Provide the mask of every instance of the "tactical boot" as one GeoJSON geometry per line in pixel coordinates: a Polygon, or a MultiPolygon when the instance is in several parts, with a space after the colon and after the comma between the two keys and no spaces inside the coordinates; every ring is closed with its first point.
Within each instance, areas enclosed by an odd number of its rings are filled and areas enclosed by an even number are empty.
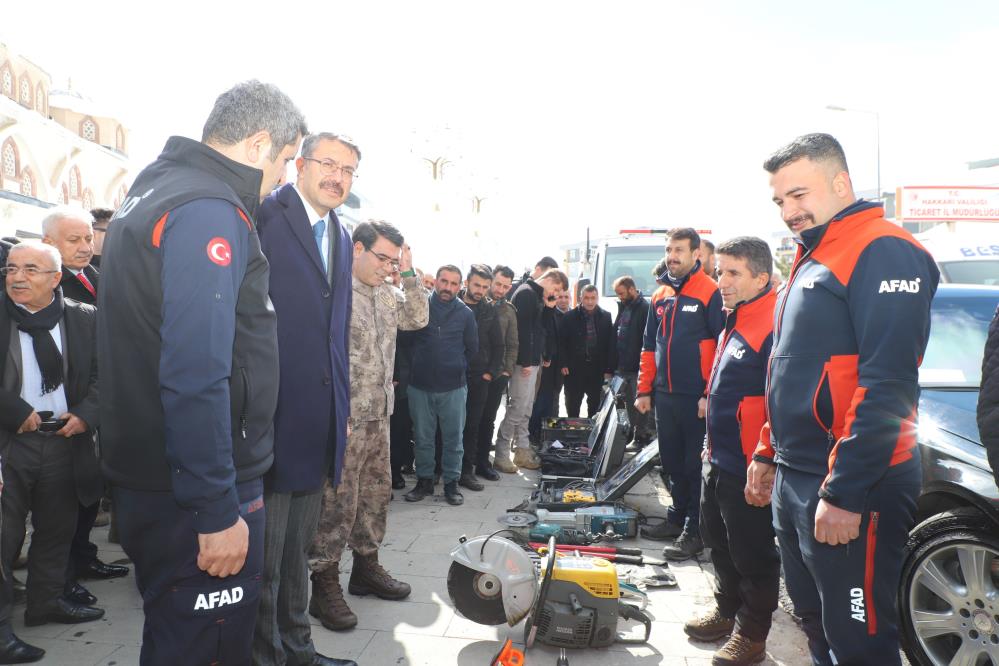
{"type": "Polygon", "coordinates": [[[458,482],[456,481],[446,482],[444,486],[444,493],[446,501],[453,506],[457,506],[463,504],[463,496],[458,488],[458,482]]]}
{"type": "Polygon", "coordinates": [[[712,660],[712,666],[744,666],[762,662],[766,655],[766,641],[755,641],[741,634],[735,632],[719,650],[714,653],[712,660]]]}
{"type": "Polygon", "coordinates": [[[667,520],[662,520],[661,522],[651,525],[646,524],[641,527],[641,536],[646,539],[662,541],[680,536],[683,530],[682,526],[671,523],[667,520]]]}
{"type": "Polygon", "coordinates": [[[540,468],[540,459],[537,453],[529,448],[516,448],[514,452],[514,456],[513,460],[514,464],[521,468],[534,470],[540,468]]]}
{"type": "Polygon", "coordinates": [[[685,633],[692,638],[699,641],[709,642],[714,641],[729,635],[734,627],[734,618],[725,618],[716,606],[710,611],[703,615],[698,616],[685,623],[683,628],[685,633]]]}
{"type": "Polygon", "coordinates": [[[354,627],[357,623],[357,616],[351,611],[344,598],[339,579],[339,563],[334,563],[331,567],[325,570],[311,574],[312,586],[312,594],[309,604],[309,614],[320,620],[323,626],[333,631],[343,631],[354,627]]]}
{"type": "Polygon", "coordinates": [[[696,557],[703,552],[703,544],[698,534],[692,534],[692,533],[685,529],[675,541],[672,545],[664,547],[663,555],[667,560],[676,561],[682,561],[696,557]]]}
{"type": "Polygon", "coordinates": [[[507,474],[514,474],[518,471],[518,467],[510,460],[509,453],[503,454],[497,452],[493,464],[494,469],[507,474]]]}
{"type": "Polygon", "coordinates": [[[474,473],[470,470],[462,473],[458,481],[459,485],[473,491],[481,491],[484,489],[484,485],[476,478],[474,473]]]}
{"type": "Polygon", "coordinates": [[[423,500],[426,497],[434,494],[434,483],[433,479],[427,479],[419,478],[413,489],[404,495],[404,499],[408,502],[415,502],[423,500]]]}
{"type": "Polygon", "coordinates": [[[360,555],[355,552],[353,556],[353,566],[348,586],[349,594],[360,596],[371,594],[386,600],[400,600],[408,597],[411,592],[411,588],[409,584],[393,578],[379,563],[377,553],[367,556],[360,555]]]}

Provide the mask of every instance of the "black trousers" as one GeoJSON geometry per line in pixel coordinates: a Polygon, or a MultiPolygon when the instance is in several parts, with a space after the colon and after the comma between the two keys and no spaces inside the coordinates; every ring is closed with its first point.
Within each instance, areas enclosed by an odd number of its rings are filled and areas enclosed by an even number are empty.
{"type": "Polygon", "coordinates": [[[462,469],[463,473],[473,472],[475,467],[484,467],[489,460],[489,452],[491,440],[480,440],[480,426],[489,395],[490,382],[477,375],[468,377],[467,382],[466,415],[465,425],[463,433],[463,443],[464,447],[462,469]]]}
{"type": "MultiPolygon", "coordinates": [[[[402,469],[414,462],[413,439],[413,426],[409,411],[409,404],[408,399],[401,399],[397,398],[394,403],[393,413],[390,419],[390,463],[393,475],[399,474],[402,469]]],[[[401,390],[397,387],[397,392],[401,390]]]]}
{"type": "Polygon", "coordinates": [[[501,375],[490,382],[479,426],[478,441],[482,443],[484,458],[488,459],[489,452],[492,447],[495,422],[499,407],[503,400],[509,380],[506,375],[501,375]]]}
{"type": "Polygon", "coordinates": [[[63,593],[70,543],[76,525],[78,500],[75,487],[72,460],[72,441],[60,436],[50,436],[32,433],[14,436],[2,456],[3,491],[0,495],[2,518],[0,530],[0,564],[4,578],[0,586],[0,636],[9,634],[13,602],[12,566],[25,540],[25,523],[29,510],[34,530],[28,554],[27,611],[32,614],[41,614],[55,607],[57,600],[63,593]]]}
{"type": "Polygon", "coordinates": [[[112,491],[118,517],[121,545],[134,564],[137,586],[142,596],[145,616],[140,664],[144,666],[206,665],[213,664],[248,666],[251,662],[251,649],[260,596],[264,555],[265,515],[262,480],[258,479],[237,484],[241,515],[249,528],[249,548],[243,569],[235,575],[225,578],[213,577],[197,567],[199,548],[192,513],[179,507],[170,492],[137,491],[116,486],[112,491]]]}
{"type": "Polygon", "coordinates": [[[845,545],[833,546],[817,542],[814,537],[814,522],[823,476],[793,470],[782,465],[778,467],[772,499],[774,518],[786,585],[807,638],[813,664],[818,666],[875,664],[888,666],[900,664],[898,630],[897,591],[903,559],[903,549],[914,522],[916,502],[922,483],[918,452],[915,457],[889,470],[884,478],[868,491],[858,538],[845,545]]]}
{"type": "Polygon", "coordinates": [[[532,440],[536,441],[540,439],[542,419],[546,417],[554,417],[559,415],[559,404],[558,397],[563,387],[563,377],[554,362],[550,366],[541,368],[538,383],[538,388],[529,421],[529,435],[532,440]]]}
{"type": "Polygon", "coordinates": [[[97,560],[98,548],[89,538],[99,511],[100,501],[88,506],[78,504],[78,512],[76,529],[71,543],[67,581],[75,581],[77,570],[84,568],[97,560]]]}
{"type": "Polygon", "coordinates": [[[765,640],[771,627],[772,615],[778,604],[780,565],[770,507],[756,507],[747,503],[744,496],[745,478],[736,476],[712,464],[703,478],[700,525],[702,540],[710,549],[710,557],[715,570],[715,599],[722,616],[736,619],[736,631],[755,641],[765,640]]]}
{"type": "Polygon", "coordinates": [[[694,534],[699,534],[699,510],[701,483],[701,455],[705,434],[705,420],[697,416],[698,395],[671,394],[657,391],[654,395],[659,448],[662,468],[673,503],[667,511],[667,521],[675,525],[681,525],[694,534]]]}
{"type": "Polygon", "coordinates": [[[567,413],[569,417],[579,417],[582,400],[586,397],[587,411],[587,417],[592,417],[598,412],[603,383],[603,376],[602,369],[594,364],[589,363],[569,367],[569,374],[564,377],[567,413]]]}

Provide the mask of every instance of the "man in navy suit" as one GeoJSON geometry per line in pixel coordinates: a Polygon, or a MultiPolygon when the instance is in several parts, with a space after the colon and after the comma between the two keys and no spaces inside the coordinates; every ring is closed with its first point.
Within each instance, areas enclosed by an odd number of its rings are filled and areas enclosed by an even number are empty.
{"type": "Polygon", "coordinates": [[[307,612],[309,571],[307,552],[317,529],[324,482],[336,487],[340,478],[350,412],[348,348],[351,312],[353,247],[350,236],[333,211],[347,199],[361,153],[350,141],[329,132],[306,136],[296,162],[297,180],[271,193],[261,205],[258,221],[262,249],[270,264],[270,294],[277,316],[280,375],[278,404],[275,418],[274,463],[265,480],[266,521],[264,578],[253,649],[253,663],[260,665],[306,664],[348,666],[355,662],[317,655],[311,637],[307,612]]]}

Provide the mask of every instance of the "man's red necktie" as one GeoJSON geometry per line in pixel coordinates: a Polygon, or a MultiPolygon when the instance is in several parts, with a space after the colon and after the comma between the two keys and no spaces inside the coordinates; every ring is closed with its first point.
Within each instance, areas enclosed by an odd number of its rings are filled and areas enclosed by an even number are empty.
{"type": "Polygon", "coordinates": [[[96,298],[96,291],[94,287],[90,281],[86,277],[82,271],[78,273],[77,272],[76,276],[83,286],[96,298]]]}

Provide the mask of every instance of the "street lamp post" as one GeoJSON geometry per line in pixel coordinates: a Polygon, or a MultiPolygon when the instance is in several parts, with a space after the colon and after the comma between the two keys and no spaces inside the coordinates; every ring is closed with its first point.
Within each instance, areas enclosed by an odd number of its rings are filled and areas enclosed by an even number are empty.
{"type": "Polygon", "coordinates": [[[852,108],[848,108],[836,105],[827,105],[825,109],[833,111],[861,113],[874,116],[875,124],[876,162],[877,192],[877,197],[880,202],[882,198],[880,160],[880,130],[879,113],[875,111],[852,108]]]}

